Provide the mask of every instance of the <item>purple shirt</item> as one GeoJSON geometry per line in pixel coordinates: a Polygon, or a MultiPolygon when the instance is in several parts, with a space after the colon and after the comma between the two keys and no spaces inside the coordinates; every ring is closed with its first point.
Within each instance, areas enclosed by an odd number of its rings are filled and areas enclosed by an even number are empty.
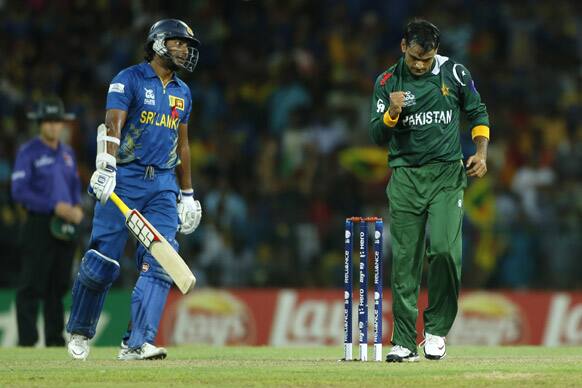
{"type": "Polygon", "coordinates": [[[13,200],[23,205],[27,210],[39,213],[49,214],[53,212],[57,202],[63,202],[73,205],[78,205],[80,201],[81,186],[73,150],[67,145],[60,142],[57,149],[52,149],[37,137],[22,145],[19,150],[16,158],[12,180],[11,192],[13,200]]]}

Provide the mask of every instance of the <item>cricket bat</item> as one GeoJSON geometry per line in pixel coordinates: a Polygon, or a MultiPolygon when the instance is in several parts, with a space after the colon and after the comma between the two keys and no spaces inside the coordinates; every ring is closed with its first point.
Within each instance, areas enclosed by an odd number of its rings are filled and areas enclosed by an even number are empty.
{"type": "Polygon", "coordinates": [[[126,218],[125,224],[131,233],[151,254],[159,263],[174,281],[176,285],[183,294],[188,293],[194,286],[196,282],[196,278],[191,271],[182,258],[174,249],[171,245],[146,219],[138,210],[129,208],[115,193],[111,194],[110,198],[126,218]]]}

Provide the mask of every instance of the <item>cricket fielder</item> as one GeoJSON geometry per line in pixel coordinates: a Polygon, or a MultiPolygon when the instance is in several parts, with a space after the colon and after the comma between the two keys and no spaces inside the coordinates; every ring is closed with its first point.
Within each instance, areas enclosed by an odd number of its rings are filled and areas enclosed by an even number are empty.
{"type": "Polygon", "coordinates": [[[467,68],[438,53],[440,34],[436,26],[424,20],[417,19],[407,24],[401,44],[402,58],[377,78],[372,101],[370,135],[376,144],[388,146],[389,165],[393,170],[387,189],[392,240],[393,261],[391,284],[392,288],[394,321],[392,339],[393,346],[386,358],[386,362],[418,361],[416,338],[417,302],[425,254],[429,263],[428,278],[429,307],[424,311],[424,354],[427,359],[438,360],[446,356],[445,337],[451,328],[457,313],[461,276],[461,231],[463,212],[463,193],[467,183],[467,176],[482,177],[487,171],[486,163],[489,128],[488,114],[467,68]],[[460,112],[466,113],[478,151],[463,166],[459,130],[460,112]],[[430,238],[429,245],[425,246],[427,224],[430,238]]]}
{"type": "MultiPolygon", "coordinates": [[[[166,19],[157,22],[151,28],[147,37],[145,62],[122,70],[110,83],[107,96],[105,124],[98,127],[96,169],[91,178],[89,190],[98,200],[96,204],[89,250],[84,255],[72,292],[72,308],[66,330],[72,335],[67,350],[74,359],[86,359],[89,353],[88,340],[94,336],[96,327],[108,290],[119,274],[119,263],[128,235],[123,216],[109,198],[114,190],[130,208],[138,209],[177,251],[178,247],[175,237],[177,231],[186,234],[192,233],[198,226],[202,213],[200,202],[194,200],[190,172],[190,156],[187,124],[191,110],[191,93],[189,87],[174,73],[180,69],[193,70],[197,62],[199,42],[188,25],[177,19],[166,19]]],[[[131,298],[131,326],[124,337],[118,360],[164,359],[167,351],[153,345],[172,280],[165,271],[140,244],[136,254],[136,265],[140,273],[131,298]]]]}

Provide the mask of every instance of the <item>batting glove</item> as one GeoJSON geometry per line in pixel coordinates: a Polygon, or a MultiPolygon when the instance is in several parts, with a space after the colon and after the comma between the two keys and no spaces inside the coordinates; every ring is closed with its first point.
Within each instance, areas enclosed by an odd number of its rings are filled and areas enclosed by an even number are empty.
{"type": "Polygon", "coordinates": [[[193,190],[189,190],[185,191],[181,191],[181,195],[177,206],[177,210],[180,222],[178,228],[178,232],[187,235],[195,231],[200,223],[202,216],[202,210],[200,202],[198,200],[194,200],[194,195],[193,190]]]}
{"type": "Polygon", "coordinates": [[[89,193],[96,197],[100,201],[102,205],[106,205],[105,204],[113,192],[115,188],[116,184],[116,169],[109,165],[108,165],[103,168],[98,168],[93,174],[90,180],[89,193]]]}

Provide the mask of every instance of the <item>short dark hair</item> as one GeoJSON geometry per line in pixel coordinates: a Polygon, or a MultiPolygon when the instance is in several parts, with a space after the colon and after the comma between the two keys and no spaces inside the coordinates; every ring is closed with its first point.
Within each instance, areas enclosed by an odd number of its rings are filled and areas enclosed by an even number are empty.
{"type": "Polygon", "coordinates": [[[149,42],[144,45],[144,58],[146,62],[150,62],[153,60],[155,53],[153,49],[153,42],[149,42]]]}
{"type": "Polygon", "coordinates": [[[414,44],[417,44],[422,47],[425,52],[430,51],[434,49],[438,49],[440,42],[440,32],[438,28],[427,20],[416,18],[408,23],[404,31],[404,37],[407,46],[414,44]]]}

